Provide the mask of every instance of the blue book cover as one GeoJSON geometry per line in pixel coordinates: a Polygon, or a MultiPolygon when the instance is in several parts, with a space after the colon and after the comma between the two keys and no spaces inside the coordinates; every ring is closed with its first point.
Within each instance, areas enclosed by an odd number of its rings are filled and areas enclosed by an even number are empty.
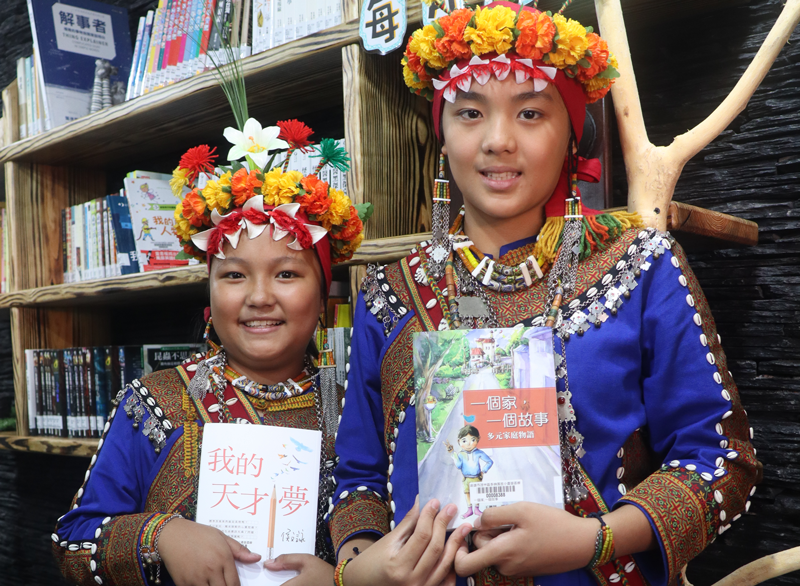
{"type": "Polygon", "coordinates": [[[112,86],[115,81],[128,82],[132,60],[132,48],[127,10],[91,0],[28,0],[28,7],[37,61],[37,73],[44,88],[46,112],[53,128],[89,114],[91,95],[95,75],[96,59],[107,59],[118,72],[110,79],[112,86]]]}
{"type": "Polygon", "coordinates": [[[118,261],[121,263],[121,275],[137,273],[140,272],[128,202],[127,198],[122,195],[109,195],[107,198],[108,207],[112,212],[112,216],[116,241],[118,261]]]}

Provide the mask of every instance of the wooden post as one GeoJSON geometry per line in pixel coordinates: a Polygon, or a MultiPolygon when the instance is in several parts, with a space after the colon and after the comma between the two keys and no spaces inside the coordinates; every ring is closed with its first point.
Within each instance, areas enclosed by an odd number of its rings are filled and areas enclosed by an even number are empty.
{"type": "Polygon", "coordinates": [[[367,238],[381,238],[430,230],[430,210],[434,172],[438,151],[437,141],[431,130],[430,104],[407,90],[402,78],[399,51],[386,56],[366,54],[357,43],[343,47],[342,57],[346,146],[354,164],[348,176],[348,194],[355,203],[369,201],[375,205],[375,213],[366,225],[365,232],[367,238]]]}

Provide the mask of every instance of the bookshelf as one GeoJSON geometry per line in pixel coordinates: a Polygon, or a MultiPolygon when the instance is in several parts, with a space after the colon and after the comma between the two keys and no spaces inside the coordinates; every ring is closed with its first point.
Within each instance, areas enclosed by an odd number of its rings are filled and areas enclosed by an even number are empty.
{"type": "MultiPolygon", "coordinates": [[[[138,343],[150,330],[155,339],[183,331],[181,321],[204,305],[206,268],[197,266],[67,284],[62,279],[61,209],[118,190],[125,173],[135,168],[170,171],[186,148],[203,143],[218,147],[222,157],[228,151],[221,132],[234,121],[228,105],[211,71],[24,140],[18,140],[15,83],[3,92],[5,136],[13,142],[0,149],[4,170],[13,259],[9,293],[0,295],[0,307],[10,310],[17,412],[17,434],[0,434],[0,448],[90,457],[98,440],[28,436],[24,354],[25,348],[65,348],[70,346],[138,343]]],[[[353,163],[348,178],[348,194],[355,203],[371,201],[377,210],[366,226],[366,240],[349,265],[351,288],[356,285],[366,263],[395,261],[426,236],[430,226],[431,184],[439,148],[430,129],[430,106],[406,90],[400,74],[400,51],[385,57],[363,53],[358,34],[359,0],[344,0],[344,24],[243,60],[251,116],[268,125],[285,118],[301,118],[317,131],[314,138],[343,135],[353,163]]],[[[704,238],[706,242],[748,244],[758,239],[755,223],[673,203],[670,229],[704,238]]],[[[625,5],[630,26],[643,22],[718,9],[730,0],[680,1],[632,0],[625,5]]],[[[595,20],[590,0],[575,0],[572,15],[589,25],[595,20]]],[[[421,20],[420,3],[408,1],[409,33],[421,20]]]]}

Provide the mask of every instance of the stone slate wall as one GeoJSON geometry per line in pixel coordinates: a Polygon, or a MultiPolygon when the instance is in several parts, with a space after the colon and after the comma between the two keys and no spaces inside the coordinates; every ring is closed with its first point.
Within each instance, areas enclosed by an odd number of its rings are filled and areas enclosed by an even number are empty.
{"type": "MultiPolygon", "coordinates": [[[[796,33],[750,104],[725,133],[687,165],[676,191],[675,199],[754,220],[760,225],[760,243],[757,247],[690,254],[692,264],[711,304],[732,369],[755,430],[755,445],[766,472],[749,512],[689,566],[689,578],[695,585],[708,585],[749,560],[800,544],[800,393],[800,239],[798,190],[800,180],[800,36],[796,33]]],[[[781,0],[755,0],[717,14],[630,33],[633,46],[645,48],[633,57],[648,129],[654,144],[668,144],[672,137],[692,127],[710,113],[733,86],[757,50],[780,11],[781,0]]],[[[88,460],[0,451],[0,565],[3,569],[3,585],[50,586],[61,583],[50,555],[49,535],[56,518],[66,511],[73,493],[81,481],[88,460]]],[[[14,59],[31,52],[25,0],[6,0],[0,7],[0,86],[6,86],[15,76],[14,59]]],[[[618,148],[614,198],[624,205],[625,179],[618,148]]],[[[152,2],[115,0],[115,4],[128,6],[137,18],[152,2]]],[[[769,582],[783,585],[798,584],[798,574],[769,582]]]]}

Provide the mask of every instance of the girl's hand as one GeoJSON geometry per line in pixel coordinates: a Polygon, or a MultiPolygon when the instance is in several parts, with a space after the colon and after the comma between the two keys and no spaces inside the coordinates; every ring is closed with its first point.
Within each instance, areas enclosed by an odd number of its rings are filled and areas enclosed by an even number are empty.
{"type": "Polygon", "coordinates": [[[300,575],[286,582],[286,586],[315,586],[322,585],[326,586],[332,584],[333,580],[334,567],[313,555],[309,554],[286,554],[278,556],[275,560],[264,561],[265,568],[270,571],[282,571],[289,570],[298,571],[300,575]]]}
{"type": "Polygon", "coordinates": [[[251,552],[242,544],[226,536],[218,529],[183,519],[174,519],[163,527],[158,543],[158,551],[166,568],[177,586],[239,586],[240,584],[234,561],[249,563],[257,562],[262,556],[251,552]]]}
{"type": "Polygon", "coordinates": [[[488,508],[476,524],[477,531],[473,540],[478,550],[470,554],[465,544],[460,547],[455,557],[455,570],[461,576],[469,576],[488,566],[495,566],[500,573],[507,576],[527,576],[555,574],[585,567],[591,560],[594,553],[596,535],[600,525],[597,520],[577,517],[563,510],[531,503],[517,503],[507,506],[488,508]],[[513,525],[510,530],[499,529],[504,525],[513,525]]]}
{"type": "Polygon", "coordinates": [[[347,586],[437,586],[441,585],[454,586],[455,576],[452,565],[456,552],[471,528],[467,523],[454,530],[449,539],[445,539],[447,526],[457,513],[457,506],[449,505],[439,512],[439,501],[433,500],[420,510],[417,502],[397,527],[349,562],[345,569],[343,578],[347,586]]]}

